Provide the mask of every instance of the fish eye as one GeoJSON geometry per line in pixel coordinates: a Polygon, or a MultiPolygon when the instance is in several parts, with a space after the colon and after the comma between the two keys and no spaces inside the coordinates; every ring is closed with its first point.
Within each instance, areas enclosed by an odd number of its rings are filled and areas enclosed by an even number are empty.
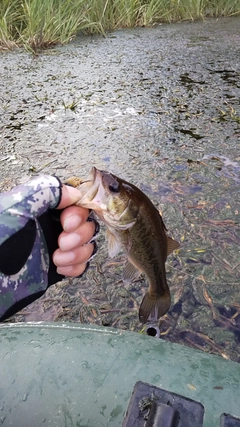
{"type": "Polygon", "coordinates": [[[120,186],[118,182],[116,181],[114,182],[108,185],[110,186],[108,187],[110,192],[117,193],[120,191],[120,186]]]}

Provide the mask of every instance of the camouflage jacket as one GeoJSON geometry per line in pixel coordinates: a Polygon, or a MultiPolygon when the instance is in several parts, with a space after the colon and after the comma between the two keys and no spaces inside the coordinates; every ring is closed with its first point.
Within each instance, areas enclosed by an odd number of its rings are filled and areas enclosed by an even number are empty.
{"type": "Polygon", "coordinates": [[[0,320],[4,320],[43,294],[46,290],[48,286],[64,278],[56,273],[56,268],[52,261],[52,253],[57,247],[57,239],[62,229],[59,219],[60,211],[53,209],[57,207],[61,199],[61,183],[56,177],[48,176],[39,176],[22,185],[16,187],[10,191],[0,195],[0,320]]]}

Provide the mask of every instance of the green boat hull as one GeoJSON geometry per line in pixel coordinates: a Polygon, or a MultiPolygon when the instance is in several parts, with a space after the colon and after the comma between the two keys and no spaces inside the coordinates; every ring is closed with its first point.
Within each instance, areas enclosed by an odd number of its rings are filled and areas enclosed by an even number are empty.
{"type": "Polygon", "coordinates": [[[77,324],[41,323],[1,324],[0,329],[0,352],[1,364],[0,397],[0,422],[1,426],[28,427],[53,426],[64,427],[121,427],[135,383],[142,381],[200,402],[204,405],[205,411],[203,427],[216,427],[220,425],[220,414],[227,413],[240,418],[240,364],[236,363],[183,346],[132,332],[94,326],[77,324]]]}

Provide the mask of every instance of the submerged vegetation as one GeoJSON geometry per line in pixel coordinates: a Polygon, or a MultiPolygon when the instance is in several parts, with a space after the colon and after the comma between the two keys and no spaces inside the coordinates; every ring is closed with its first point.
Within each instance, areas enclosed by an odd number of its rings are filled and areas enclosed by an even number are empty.
{"type": "Polygon", "coordinates": [[[84,32],[88,34],[97,33],[104,33],[118,28],[140,26],[150,26],[162,22],[173,22],[183,20],[194,20],[206,17],[229,16],[240,14],[240,0],[114,0],[29,0],[0,0],[0,49],[10,49],[21,46],[33,51],[48,47],[54,44],[69,42],[78,32],[84,32]]]}

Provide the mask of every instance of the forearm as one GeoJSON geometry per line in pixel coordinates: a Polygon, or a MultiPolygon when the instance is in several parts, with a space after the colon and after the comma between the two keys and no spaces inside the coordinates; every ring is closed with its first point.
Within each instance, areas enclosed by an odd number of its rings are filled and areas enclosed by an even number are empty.
{"type": "Polygon", "coordinates": [[[3,320],[22,308],[37,298],[45,292],[48,286],[62,279],[63,276],[57,274],[55,266],[52,261],[52,254],[57,248],[58,235],[63,231],[59,219],[60,211],[53,210],[48,208],[55,208],[59,204],[61,193],[61,183],[57,178],[45,176],[37,178],[22,186],[16,187],[10,192],[1,194],[0,202],[0,320],[3,320]]]}

